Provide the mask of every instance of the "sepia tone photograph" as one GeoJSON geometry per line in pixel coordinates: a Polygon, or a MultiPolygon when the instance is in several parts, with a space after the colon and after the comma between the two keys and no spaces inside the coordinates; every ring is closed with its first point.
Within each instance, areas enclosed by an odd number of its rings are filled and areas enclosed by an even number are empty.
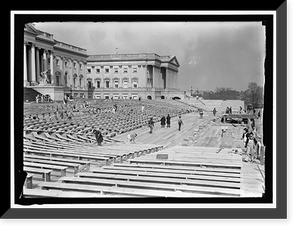
{"type": "Polygon", "coordinates": [[[265,146],[263,138],[264,94],[264,66],[266,55],[266,31],[262,21],[238,22],[71,22],[33,22],[25,24],[23,62],[24,91],[23,160],[24,170],[27,174],[22,197],[29,198],[50,197],[117,198],[156,197],[175,198],[262,198],[265,193],[265,146]]]}

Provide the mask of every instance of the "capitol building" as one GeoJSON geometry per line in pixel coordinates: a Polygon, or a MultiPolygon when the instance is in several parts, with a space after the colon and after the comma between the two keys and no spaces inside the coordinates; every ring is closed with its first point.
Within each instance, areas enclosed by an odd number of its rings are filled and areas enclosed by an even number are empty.
{"type": "MultiPolygon", "coordinates": [[[[165,99],[184,98],[184,92],[178,88],[178,72],[180,66],[176,56],[164,55],[160,55],[153,53],[119,54],[110,54],[88,55],[87,50],[61,41],[55,40],[52,34],[42,31],[36,29],[33,24],[26,24],[24,31],[24,88],[26,93],[30,90],[38,94],[49,95],[53,101],[61,101],[66,95],[74,98],[93,99],[165,99]]],[[[29,99],[24,93],[24,101],[29,99]]]]}

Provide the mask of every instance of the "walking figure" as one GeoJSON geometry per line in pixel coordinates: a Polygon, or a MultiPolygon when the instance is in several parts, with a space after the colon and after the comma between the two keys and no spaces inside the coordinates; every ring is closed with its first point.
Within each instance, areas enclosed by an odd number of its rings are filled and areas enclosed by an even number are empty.
{"type": "MultiPolygon", "coordinates": [[[[214,108],[213,110],[213,114],[215,117],[217,110],[216,112],[216,108],[214,108]]],[[[226,111],[227,111],[227,110],[226,109],[226,111]]]]}
{"type": "Polygon", "coordinates": [[[160,122],[161,120],[161,128],[165,128],[166,120],[165,116],[162,116],[160,122]]]}
{"type": "Polygon", "coordinates": [[[182,122],[181,116],[179,116],[178,123],[179,128],[177,129],[180,131],[182,124],[183,126],[183,120],[182,122]]]}
{"type": "Polygon", "coordinates": [[[168,114],[166,118],[167,128],[170,127],[171,119],[170,115],[168,114]]]}
{"type": "Polygon", "coordinates": [[[151,117],[148,122],[148,125],[150,129],[150,134],[152,134],[154,125],[153,118],[151,117]]]}
{"type": "Polygon", "coordinates": [[[102,146],[103,138],[101,131],[98,129],[99,130],[96,129],[92,132],[96,135],[95,136],[98,146],[102,146]]]}

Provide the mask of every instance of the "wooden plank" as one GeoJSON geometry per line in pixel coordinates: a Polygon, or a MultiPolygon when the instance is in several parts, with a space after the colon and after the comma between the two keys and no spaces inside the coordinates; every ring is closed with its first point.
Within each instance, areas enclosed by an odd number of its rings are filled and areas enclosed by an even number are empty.
{"type": "Polygon", "coordinates": [[[198,194],[167,191],[150,190],[136,189],[123,188],[115,187],[111,187],[93,186],[89,185],[71,184],[47,182],[48,183],[44,182],[45,183],[40,183],[39,186],[43,189],[54,189],[71,190],[75,191],[92,192],[97,192],[103,194],[129,195],[139,197],[199,197],[202,196],[198,194]]]}
{"type": "Polygon", "coordinates": [[[78,173],[77,175],[81,177],[83,176],[88,177],[117,180],[138,181],[150,182],[159,183],[182,184],[183,185],[204,186],[211,187],[225,187],[239,189],[240,187],[240,183],[235,183],[218,181],[200,180],[194,180],[178,178],[157,177],[137,176],[133,176],[118,174],[119,175],[114,174],[110,174],[88,173],[78,173]]]}
{"type": "Polygon", "coordinates": [[[150,172],[146,172],[142,170],[138,171],[122,170],[114,170],[108,169],[102,170],[93,170],[92,173],[109,174],[116,174],[127,175],[138,176],[155,177],[174,178],[178,178],[196,180],[201,180],[222,181],[227,182],[240,183],[242,179],[237,178],[233,178],[221,176],[205,176],[189,174],[171,173],[164,173],[150,172]]]}
{"type": "Polygon", "coordinates": [[[51,172],[54,170],[46,169],[35,168],[27,167],[23,167],[24,171],[30,173],[38,174],[42,174],[44,181],[50,181],[51,179],[51,172]]]}
{"type": "Polygon", "coordinates": [[[238,174],[238,176],[241,172],[241,170],[237,169],[232,169],[214,168],[198,167],[194,167],[176,166],[168,166],[156,165],[138,164],[116,164],[115,162],[114,166],[121,167],[129,167],[144,168],[163,169],[168,170],[172,170],[197,171],[202,171],[218,173],[223,173],[238,174]]]}
{"type": "Polygon", "coordinates": [[[203,167],[201,166],[213,167],[232,168],[240,169],[241,167],[241,165],[231,164],[223,164],[213,163],[215,164],[210,163],[194,162],[190,162],[183,160],[178,161],[154,160],[149,160],[143,159],[145,160],[137,159],[128,159],[129,163],[140,163],[164,165],[171,165],[192,166],[203,167]]]}
{"type": "Polygon", "coordinates": [[[95,193],[86,193],[71,191],[52,190],[32,189],[24,189],[23,192],[23,196],[26,198],[39,198],[39,197],[43,198],[47,197],[48,198],[62,198],[60,197],[66,198],[64,197],[73,198],[95,198],[108,197],[103,195],[95,193]]]}
{"type": "Polygon", "coordinates": [[[52,161],[50,160],[57,161],[68,162],[76,164],[85,165],[89,165],[90,163],[89,161],[79,160],[72,159],[66,158],[58,158],[47,156],[42,155],[44,154],[39,155],[39,154],[32,155],[24,154],[24,158],[34,159],[43,160],[48,160],[52,161]]]}
{"type": "Polygon", "coordinates": [[[49,169],[62,171],[61,172],[61,176],[66,176],[66,171],[67,167],[66,166],[56,165],[43,164],[39,163],[37,163],[25,162],[27,161],[23,162],[24,167],[31,167],[44,169],[43,168],[49,169]]]}
{"type": "Polygon", "coordinates": [[[68,183],[77,183],[88,184],[110,186],[114,186],[120,188],[134,188],[154,190],[180,191],[185,193],[204,194],[209,194],[210,197],[227,196],[240,196],[241,193],[239,189],[222,188],[216,187],[193,186],[173,184],[159,183],[152,183],[141,181],[137,181],[131,182],[133,181],[111,180],[101,179],[86,177],[66,177],[59,179],[62,181],[68,183]]]}
{"type": "Polygon", "coordinates": [[[106,170],[125,170],[132,171],[145,172],[168,173],[180,174],[191,175],[196,175],[211,176],[224,177],[228,177],[233,178],[240,179],[241,176],[240,173],[231,173],[217,172],[201,170],[195,171],[191,170],[187,170],[167,169],[159,169],[153,168],[150,166],[149,168],[137,167],[131,167],[131,165],[128,165],[128,167],[124,166],[125,167],[120,166],[120,167],[115,164],[113,165],[115,166],[103,166],[102,168],[106,170]]]}
{"type": "Polygon", "coordinates": [[[103,161],[107,162],[105,163],[107,164],[109,160],[109,158],[100,156],[80,155],[82,154],[72,154],[64,152],[60,153],[61,152],[47,151],[38,151],[26,149],[24,149],[24,152],[34,153],[39,154],[43,154],[53,156],[71,157],[76,158],[79,160],[85,159],[90,160],[103,161]]]}
{"type": "Polygon", "coordinates": [[[45,160],[32,159],[24,157],[23,161],[28,162],[35,163],[48,164],[53,165],[57,165],[64,166],[69,168],[73,168],[74,172],[74,174],[78,173],[80,164],[79,164],[68,162],[55,161],[45,160]]]}

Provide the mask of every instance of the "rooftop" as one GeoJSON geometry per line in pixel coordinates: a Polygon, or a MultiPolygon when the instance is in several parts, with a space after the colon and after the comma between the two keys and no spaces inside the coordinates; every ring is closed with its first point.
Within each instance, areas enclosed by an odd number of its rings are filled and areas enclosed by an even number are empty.
{"type": "Polygon", "coordinates": [[[95,61],[122,60],[158,60],[162,62],[167,62],[171,60],[172,56],[160,56],[155,53],[137,53],[135,54],[110,54],[94,55],[90,55],[87,59],[87,61],[95,61]]]}

